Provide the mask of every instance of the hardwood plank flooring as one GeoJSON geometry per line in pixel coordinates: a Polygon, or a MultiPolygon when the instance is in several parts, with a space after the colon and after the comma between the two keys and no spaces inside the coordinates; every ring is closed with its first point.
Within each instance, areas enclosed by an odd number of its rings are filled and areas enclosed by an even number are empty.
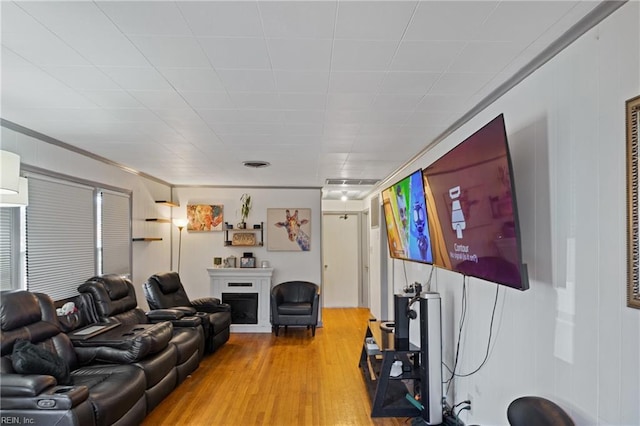
{"type": "Polygon", "coordinates": [[[278,338],[272,333],[232,333],[230,340],[214,354],[206,356],[200,363],[200,367],[146,417],[143,426],[170,425],[271,425],[278,426],[301,425],[405,425],[410,423],[409,418],[370,418],[371,405],[358,364],[362,342],[370,314],[367,308],[332,308],[323,310],[323,327],[317,329],[315,338],[304,327],[290,327],[285,335],[283,327],[278,338]]]}

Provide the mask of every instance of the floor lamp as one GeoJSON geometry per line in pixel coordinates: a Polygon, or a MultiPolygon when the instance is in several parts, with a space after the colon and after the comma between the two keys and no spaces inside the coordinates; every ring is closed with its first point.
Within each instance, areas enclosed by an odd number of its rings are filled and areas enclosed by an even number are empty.
{"type": "Polygon", "coordinates": [[[187,225],[188,221],[185,219],[174,219],[173,221],[174,225],[178,227],[179,231],[179,238],[178,259],[178,266],[177,270],[178,274],[180,273],[181,253],[182,229],[187,225]]]}

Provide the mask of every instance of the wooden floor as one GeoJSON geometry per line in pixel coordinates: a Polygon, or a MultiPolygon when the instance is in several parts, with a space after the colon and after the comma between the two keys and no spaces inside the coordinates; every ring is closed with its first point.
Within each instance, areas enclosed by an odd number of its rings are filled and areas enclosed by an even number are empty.
{"type": "Polygon", "coordinates": [[[143,426],[172,425],[271,425],[278,426],[301,425],[405,425],[411,422],[406,418],[371,419],[370,414],[371,406],[358,363],[369,314],[368,308],[333,308],[322,310],[323,327],[317,329],[315,338],[311,336],[311,331],[298,327],[289,328],[287,333],[281,328],[279,337],[265,333],[234,333],[226,344],[215,353],[204,358],[196,371],[147,416],[143,426]]]}

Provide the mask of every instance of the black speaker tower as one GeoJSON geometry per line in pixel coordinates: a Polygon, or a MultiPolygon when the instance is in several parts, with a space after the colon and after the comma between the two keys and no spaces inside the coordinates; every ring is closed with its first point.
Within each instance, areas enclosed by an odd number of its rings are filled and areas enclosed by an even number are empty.
{"type": "Polygon", "coordinates": [[[394,349],[398,351],[409,351],[409,309],[408,304],[412,297],[398,294],[394,294],[394,320],[395,324],[394,333],[394,349]]]}

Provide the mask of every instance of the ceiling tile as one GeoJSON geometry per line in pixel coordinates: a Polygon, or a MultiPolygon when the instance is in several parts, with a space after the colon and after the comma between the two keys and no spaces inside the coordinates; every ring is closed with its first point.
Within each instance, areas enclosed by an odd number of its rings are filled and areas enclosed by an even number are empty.
{"type": "Polygon", "coordinates": [[[159,36],[129,36],[129,38],[149,62],[153,67],[209,67],[210,65],[207,57],[195,38],[191,37],[159,36]]]}
{"type": "Polygon", "coordinates": [[[167,83],[166,79],[153,68],[149,67],[100,67],[101,70],[122,88],[128,90],[171,90],[171,86],[167,83]]]}
{"type": "Polygon", "coordinates": [[[92,64],[98,66],[122,66],[139,67],[148,66],[149,62],[137,48],[123,35],[118,33],[114,36],[89,36],[85,38],[75,38],[70,42],[74,49],[77,51],[92,64]]]}
{"type": "Polygon", "coordinates": [[[79,90],[78,92],[96,105],[105,108],[141,108],[142,106],[139,101],[130,95],[127,91],[121,90],[79,90]]]}
{"type": "Polygon", "coordinates": [[[414,95],[410,94],[400,95],[383,93],[378,95],[372,105],[371,109],[379,111],[390,110],[396,110],[413,111],[422,99],[423,95],[419,94],[414,95]]]}
{"type": "Polygon", "coordinates": [[[440,72],[445,71],[466,45],[466,42],[458,41],[409,41],[403,40],[400,44],[391,65],[391,69],[395,71],[419,71],[440,72]]]}
{"type": "Polygon", "coordinates": [[[239,123],[243,125],[251,123],[280,123],[280,112],[273,110],[245,110],[223,109],[219,109],[217,110],[201,110],[200,112],[202,117],[209,123],[239,123]]]}
{"type": "Polygon", "coordinates": [[[472,40],[487,17],[497,7],[498,1],[424,1],[420,2],[405,35],[404,40],[472,40]]]}
{"type": "Polygon", "coordinates": [[[20,56],[33,63],[40,66],[87,66],[91,64],[78,53],[58,38],[50,34],[44,35],[38,33],[28,34],[15,34],[11,33],[2,36],[2,45],[8,48],[15,52],[20,52],[20,56]]]}
{"type": "Polygon", "coordinates": [[[120,1],[101,1],[96,3],[101,10],[126,34],[131,35],[162,35],[185,36],[192,35],[175,2],[120,1]]]}
{"type": "Polygon", "coordinates": [[[331,40],[313,39],[268,39],[267,42],[272,66],[274,70],[329,70],[331,62],[331,53],[332,45],[331,40]]]}
{"type": "Polygon", "coordinates": [[[279,93],[279,104],[282,109],[299,109],[304,110],[309,109],[320,110],[324,109],[327,101],[327,97],[326,93],[318,93],[314,94],[306,93],[279,93]]]}
{"type": "Polygon", "coordinates": [[[442,95],[428,94],[420,102],[416,109],[419,111],[432,111],[455,112],[461,112],[464,104],[468,96],[462,95],[442,95]]]}
{"type": "Polygon", "coordinates": [[[486,19],[476,35],[476,40],[494,41],[534,40],[539,37],[558,20],[558,16],[566,14],[576,3],[571,1],[520,1],[516,2],[502,1],[486,19]]]}
{"type": "Polygon", "coordinates": [[[499,72],[515,59],[527,46],[521,43],[511,42],[470,42],[451,65],[448,70],[450,72],[499,72]]]}
{"type": "Polygon", "coordinates": [[[332,38],[335,24],[335,17],[337,2],[333,1],[307,2],[285,1],[275,1],[273,2],[260,2],[259,7],[264,29],[264,33],[267,38],[321,38],[328,39],[332,38]]]}
{"type": "Polygon", "coordinates": [[[3,98],[7,93],[14,93],[18,96],[21,91],[40,90],[67,90],[68,88],[64,83],[48,74],[40,68],[25,62],[26,67],[4,67],[4,58],[3,56],[2,80],[2,94],[3,98]]]}
{"type": "Polygon", "coordinates": [[[216,72],[211,68],[159,68],[158,70],[175,89],[179,91],[203,91],[224,92],[225,89],[216,72]]]}
{"type": "Polygon", "coordinates": [[[323,124],[324,120],[324,110],[282,110],[280,114],[281,119],[283,123],[287,126],[295,124],[323,124]]]}
{"type": "Polygon", "coordinates": [[[180,94],[191,107],[197,110],[203,109],[222,108],[231,108],[234,106],[229,97],[225,92],[190,91],[179,91],[180,94]]]}
{"type": "Polygon", "coordinates": [[[431,89],[429,94],[442,95],[448,94],[457,95],[462,95],[476,92],[492,78],[494,74],[492,73],[445,73],[435,82],[431,89]]]}
{"type": "Polygon", "coordinates": [[[286,93],[290,92],[297,93],[314,93],[323,94],[328,91],[329,79],[329,71],[295,71],[275,70],[274,75],[278,91],[286,93]]]}
{"type": "Polygon", "coordinates": [[[440,77],[440,73],[419,72],[390,72],[385,78],[380,89],[380,93],[393,94],[401,94],[408,95],[412,94],[417,95],[424,96],[438,79],[440,77]]]}
{"type": "Polygon", "coordinates": [[[434,112],[420,111],[416,111],[410,115],[406,122],[405,121],[405,126],[420,126],[429,127],[427,126],[435,127],[437,126],[442,127],[446,127],[452,123],[454,115],[454,113],[434,112]]]}
{"type": "Polygon", "coordinates": [[[417,72],[389,72],[381,85],[380,92],[387,94],[412,94],[422,96],[426,94],[438,79],[440,77],[440,73],[417,72]]]}
{"type": "Polygon", "coordinates": [[[236,69],[240,68],[259,69],[270,69],[269,57],[265,40],[261,38],[200,38],[199,41],[203,49],[214,67],[220,69],[236,69]]]}
{"type": "Polygon", "coordinates": [[[239,109],[279,109],[279,99],[277,93],[272,92],[264,93],[233,92],[232,92],[230,92],[229,96],[233,105],[239,109]]]}
{"type": "Polygon", "coordinates": [[[367,109],[372,105],[376,95],[371,93],[332,93],[328,95],[327,102],[327,109],[331,109],[335,110],[342,109],[367,109]]]}
{"type": "Polygon", "coordinates": [[[450,126],[600,3],[574,0],[559,2],[519,1],[325,1],[123,1],[79,2],[75,1],[0,2],[2,42],[2,117],[173,184],[282,185],[291,170],[300,170],[298,184],[323,186],[326,177],[383,178],[431,144],[450,126]],[[274,166],[259,172],[244,168],[241,160],[269,158],[274,166]]]}
{"type": "Polygon", "coordinates": [[[85,37],[88,34],[106,36],[112,36],[120,31],[94,2],[45,1],[29,1],[27,2],[20,2],[20,7],[36,19],[53,33],[66,40],[85,37]]]}
{"type": "Polygon", "coordinates": [[[147,90],[140,91],[135,90],[128,92],[144,105],[151,109],[177,109],[186,108],[189,106],[182,97],[175,91],[147,90]]]}
{"type": "Polygon", "coordinates": [[[256,1],[219,1],[203,2],[199,1],[187,2],[179,1],[177,4],[189,26],[195,36],[238,37],[263,37],[263,33],[261,21],[256,1]]]}
{"type": "Polygon", "coordinates": [[[390,64],[398,44],[396,41],[379,41],[357,40],[336,40],[334,43],[331,64],[331,69],[337,71],[375,71],[386,70],[390,64]]]}
{"type": "Polygon", "coordinates": [[[332,71],[330,75],[329,89],[329,93],[377,93],[382,82],[386,74],[383,72],[360,72],[338,71],[332,71]]]}
{"type": "Polygon", "coordinates": [[[418,3],[411,1],[387,1],[353,2],[339,2],[337,16],[335,35],[336,39],[399,40],[400,40],[418,3]]]}
{"type": "Polygon", "coordinates": [[[80,67],[58,66],[56,67],[43,67],[43,70],[51,75],[71,88],[79,90],[118,90],[119,86],[99,69],[94,67],[80,67]]]}
{"type": "Polygon", "coordinates": [[[249,92],[253,91],[260,92],[270,92],[275,91],[275,83],[273,73],[269,70],[218,70],[217,74],[228,92],[249,92]]]}

